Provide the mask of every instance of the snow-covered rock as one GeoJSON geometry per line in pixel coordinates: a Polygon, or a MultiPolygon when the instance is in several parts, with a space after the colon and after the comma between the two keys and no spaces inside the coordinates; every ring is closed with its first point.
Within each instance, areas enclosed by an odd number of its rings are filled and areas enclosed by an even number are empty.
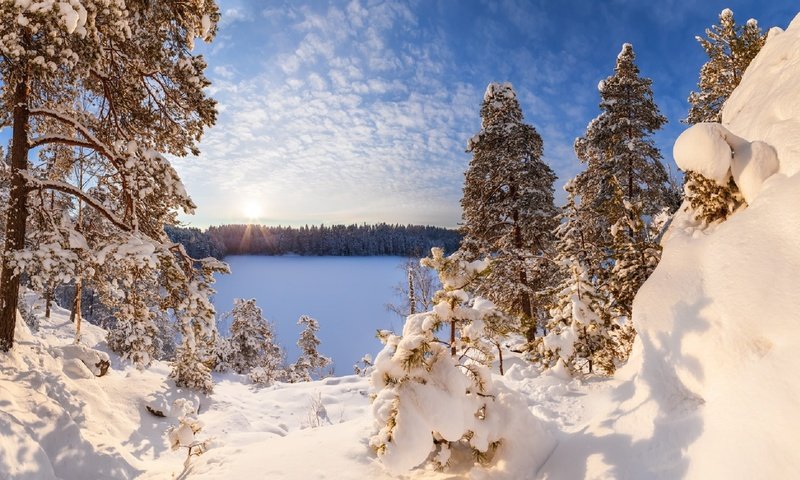
{"type": "MultiPolygon", "coordinates": [[[[100,377],[107,374],[110,364],[110,360],[107,353],[93,349],[81,344],[73,344],[56,347],[53,347],[53,352],[56,357],[61,357],[64,359],[65,373],[67,369],[67,365],[74,365],[73,360],[77,360],[83,364],[93,375],[100,377]]],[[[71,371],[75,371],[75,367],[69,367],[71,371]]]]}

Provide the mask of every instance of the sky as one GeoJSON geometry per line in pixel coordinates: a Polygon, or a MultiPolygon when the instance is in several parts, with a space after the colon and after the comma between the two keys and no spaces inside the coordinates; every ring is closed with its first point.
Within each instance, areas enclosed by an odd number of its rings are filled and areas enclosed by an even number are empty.
{"type": "Polygon", "coordinates": [[[707,58],[694,37],[716,22],[722,8],[732,8],[738,24],[755,17],[764,30],[774,26],[786,27],[800,8],[794,1],[568,0],[452,0],[386,1],[358,0],[335,2],[307,1],[220,0],[222,16],[215,42],[196,47],[208,61],[209,92],[218,102],[219,120],[204,136],[199,157],[176,158],[173,163],[198,207],[195,215],[180,217],[186,224],[202,228],[224,223],[261,223],[275,225],[374,223],[428,224],[454,228],[461,220],[460,203],[464,174],[471,157],[465,150],[467,140],[480,130],[479,108],[488,82],[512,82],[527,122],[544,138],[544,158],[559,177],[555,186],[557,203],[564,201],[563,184],[582,169],[572,150],[573,142],[599,112],[598,82],[613,73],[614,63],[623,43],[633,44],[641,74],[652,79],[655,100],[670,123],[655,136],[668,168],[677,173],[670,147],[684,128],[688,93],[696,88],[699,69],[707,58]]]}

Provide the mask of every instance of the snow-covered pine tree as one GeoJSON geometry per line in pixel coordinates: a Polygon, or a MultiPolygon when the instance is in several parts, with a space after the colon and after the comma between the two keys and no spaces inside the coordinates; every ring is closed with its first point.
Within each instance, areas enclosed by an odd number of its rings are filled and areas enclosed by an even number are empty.
{"type": "MultiPolygon", "coordinates": [[[[460,252],[445,258],[441,249],[433,248],[431,257],[424,259],[424,263],[438,271],[443,288],[435,296],[435,305],[430,311],[407,316],[401,336],[384,331],[380,336],[385,345],[377,357],[370,377],[373,390],[373,412],[376,432],[369,441],[383,464],[392,472],[402,473],[426,462],[441,470],[451,466],[453,451],[470,452],[470,469],[475,458],[479,464],[488,465],[497,460],[494,456],[502,446],[519,440],[511,431],[515,425],[524,426],[524,431],[538,440],[543,439],[541,428],[530,420],[529,412],[502,384],[494,381],[487,364],[491,364],[491,358],[475,358],[482,350],[479,344],[487,337],[485,330],[501,313],[489,300],[473,297],[463,289],[478,277],[489,266],[487,261],[464,261],[460,252]],[[443,338],[436,333],[443,330],[443,338]]],[[[495,324],[507,326],[507,322],[500,321],[495,324]]],[[[537,454],[526,450],[525,455],[537,454]]]]}
{"type": "Polygon", "coordinates": [[[475,362],[491,367],[495,359],[499,359],[499,369],[502,375],[504,370],[501,341],[511,332],[519,330],[518,320],[507,316],[492,302],[484,297],[474,296],[469,293],[480,280],[489,270],[490,261],[484,260],[465,261],[463,251],[446,257],[441,248],[433,248],[430,256],[421,260],[421,264],[436,271],[442,287],[434,296],[431,311],[439,324],[447,330],[448,339],[442,341],[450,346],[451,356],[461,356],[475,362]]]}
{"type": "Polygon", "coordinates": [[[746,69],[761,49],[766,38],[755,19],[750,19],[743,25],[737,25],[732,11],[726,8],[719,15],[719,24],[713,25],[705,30],[706,38],[699,36],[695,37],[706,53],[709,59],[701,68],[697,91],[689,94],[690,109],[685,122],[691,124],[703,122],[722,122],[722,107],[727,99],[740,82],[746,69]]]}
{"type": "MultiPolygon", "coordinates": [[[[198,152],[197,143],[204,129],[215,122],[214,101],[206,96],[205,60],[191,52],[196,37],[211,40],[219,14],[214,0],[197,0],[190,2],[115,2],[104,0],[43,2],[2,2],[0,6],[0,70],[4,87],[0,101],[11,125],[10,190],[0,284],[0,349],[8,350],[12,345],[20,270],[18,266],[27,236],[29,196],[55,191],[77,200],[102,216],[110,243],[89,246],[91,251],[125,255],[136,242],[153,248],[150,258],[159,272],[160,302],[147,308],[170,309],[183,327],[185,373],[198,365],[193,348],[195,331],[205,334],[213,330],[214,315],[207,298],[213,272],[227,269],[220,262],[191,260],[183,248],[169,241],[162,228],[166,224],[175,224],[178,210],[193,212],[194,205],[162,152],[180,156],[198,152]],[[88,167],[97,173],[98,182],[90,191],[70,182],[32,174],[30,151],[54,145],[93,151],[88,167]]],[[[182,375],[175,377],[181,385],[207,388],[211,377],[201,371],[194,382],[182,375]]],[[[142,254],[135,246],[133,256],[142,254]]]]}
{"type": "MultiPolygon", "coordinates": [[[[688,99],[691,106],[685,123],[722,122],[722,107],[727,99],[740,82],[747,67],[763,46],[766,38],[755,19],[750,19],[743,25],[736,25],[733,13],[730,9],[724,9],[719,16],[719,24],[706,29],[706,37],[695,37],[710,58],[701,68],[697,92],[691,92],[688,99]]],[[[689,171],[685,173],[684,195],[695,213],[695,217],[707,223],[726,218],[744,202],[735,182],[731,179],[727,185],[719,185],[716,181],[707,178],[696,172],[689,171]]]]}
{"type": "MultiPolygon", "coordinates": [[[[605,286],[609,294],[605,314],[616,320],[617,325],[610,325],[610,333],[614,339],[614,349],[606,349],[598,355],[598,363],[603,365],[606,372],[613,373],[616,366],[627,358],[631,350],[635,332],[631,321],[633,300],[640,288],[658,265],[661,253],[661,246],[655,241],[652,230],[644,223],[641,203],[622,200],[626,215],[619,219],[618,223],[612,226],[614,263],[605,286]]],[[[622,198],[619,189],[617,195],[622,198]]]]}
{"type": "Polygon", "coordinates": [[[272,324],[263,316],[262,311],[257,305],[255,299],[238,299],[234,299],[234,307],[231,313],[230,337],[227,341],[229,348],[226,360],[233,370],[241,374],[250,373],[256,368],[260,369],[258,377],[264,381],[259,383],[268,383],[278,378],[283,356],[280,348],[277,344],[272,324]]]}
{"type": "Polygon", "coordinates": [[[559,266],[562,280],[555,289],[554,302],[547,325],[547,333],[542,339],[540,350],[545,365],[554,367],[559,361],[572,372],[594,372],[600,351],[606,349],[614,350],[611,332],[614,327],[610,315],[605,315],[603,309],[605,300],[597,290],[602,254],[589,239],[593,237],[587,217],[587,213],[580,210],[575,198],[574,184],[571,180],[565,187],[568,194],[568,200],[559,218],[560,223],[555,232],[557,239],[557,255],[555,261],[559,266]]]}
{"type": "Polygon", "coordinates": [[[324,369],[331,364],[331,359],[320,354],[318,350],[320,342],[316,335],[319,330],[319,324],[317,320],[307,315],[302,315],[296,324],[304,326],[297,344],[301,351],[301,353],[297,361],[289,367],[288,372],[289,381],[294,382],[310,381],[315,378],[325,374],[324,369]]]}
{"type": "Polygon", "coordinates": [[[467,151],[474,154],[466,173],[462,199],[463,237],[461,248],[467,261],[492,256],[493,262],[491,273],[482,280],[475,293],[488,298],[510,315],[521,319],[521,327],[530,342],[535,338],[539,318],[546,313],[547,300],[539,297],[552,278],[553,270],[550,262],[542,261],[541,257],[552,248],[552,231],[555,226],[556,211],[553,198],[554,173],[542,159],[542,140],[534,128],[523,122],[523,115],[513,87],[508,83],[490,83],[487,88],[481,108],[482,127],[480,132],[468,141],[467,151]]]}
{"type": "MultiPolygon", "coordinates": [[[[566,276],[559,285],[555,305],[550,311],[551,318],[548,324],[548,333],[542,339],[541,353],[547,366],[554,367],[559,362],[573,373],[583,372],[590,373],[597,371],[598,359],[606,357],[604,350],[616,351],[611,332],[613,326],[606,315],[601,317],[603,299],[598,293],[584,265],[578,260],[565,258],[562,264],[566,276]]],[[[608,370],[603,362],[602,368],[605,373],[613,373],[613,368],[608,370]]]]}
{"type": "MultiPolygon", "coordinates": [[[[669,204],[669,179],[661,160],[661,155],[652,138],[652,134],[663,126],[666,120],[660,113],[653,99],[650,79],[640,77],[632,45],[624,44],[618,56],[614,74],[599,83],[601,114],[589,123],[585,135],[575,141],[576,156],[588,167],[573,180],[574,196],[580,199],[579,209],[587,226],[585,240],[598,255],[587,263],[590,274],[597,279],[600,291],[611,301],[612,293],[622,288],[614,283],[626,281],[613,271],[614,263],[621,253],[614,251],[621,241],[612,234],[613,227],[622,221],[641,222],[658,214],[669,204]],[[642,206],[637,212],[638,219],[628,219],[631,211],[624,207],[628,204],[642,206]]],[[[615,310],[629,316],[632,296],[614,300],[615,310]]],[[[622,232],[633,243],[637,242],[636,231],[626,228],[622,232]]]]}

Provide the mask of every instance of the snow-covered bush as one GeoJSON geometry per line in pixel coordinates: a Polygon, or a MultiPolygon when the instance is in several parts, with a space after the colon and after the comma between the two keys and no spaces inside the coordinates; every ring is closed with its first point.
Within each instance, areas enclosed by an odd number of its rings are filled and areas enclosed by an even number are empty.
{"type": "Polygon", "coordinates": [[[460,288],[486,267],[486,262],[464,262],[456,256],[445,258],[441,250],[435,248],[428,264],[438,270],[444,289],[437,294],[437,303],[431,311],[408,316],[401,336],[385,332],[380,336],[386,345],[376,358],[371,377],[374,398],[372,407],[377,433],[371,437],[370,444],[389,471],[402,473],[428,462],[441,469],[448,468],[453,450],[466,451],[484,467],[499,475],[513,478],[532,473],[553,448],[553,441],[528,410],[524,400],[493,378],[489,369],[468,355],[456,355],[456,351],[466,351],[475,342],[472,338],[485,338],[472,332],[484,332],[486,314],[494,315],[495,309],[489,300],[473,299],[460,288]],[[444,325],[450,325],[450,342],[437,338],[437,331],[444,325]]]}

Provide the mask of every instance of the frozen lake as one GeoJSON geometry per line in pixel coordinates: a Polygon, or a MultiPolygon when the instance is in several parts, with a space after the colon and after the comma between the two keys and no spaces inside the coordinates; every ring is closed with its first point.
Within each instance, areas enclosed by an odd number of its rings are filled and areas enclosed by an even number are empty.
{"type": "MultiPolygon", "coordinates": [[[[352,374],[352,367],[366,352],[375,355],[382,345],[374,336],[377,329],[399,330],[403,326],[400,317],[386,310],[385,304],[399,302],[393,288],[407,278],[401,266],[407,260],[402,257],[316,257],[294,256],[229,256],[224,259],[231,266],[231,275],[217,275],[214,300],[218,316],[232,309],[234,298],[255,298],[265,317],[274,323],[279,343],[285,348],[288,363],[295,362],[299,352],[296,344],[301,328],[295,323],[303,313],[317,319],[320,324],[320,352],[334,360],[335,374],[352,374]]],[[[219,325],[220,331],[227,336],[229,319],[219,325]]]]}

